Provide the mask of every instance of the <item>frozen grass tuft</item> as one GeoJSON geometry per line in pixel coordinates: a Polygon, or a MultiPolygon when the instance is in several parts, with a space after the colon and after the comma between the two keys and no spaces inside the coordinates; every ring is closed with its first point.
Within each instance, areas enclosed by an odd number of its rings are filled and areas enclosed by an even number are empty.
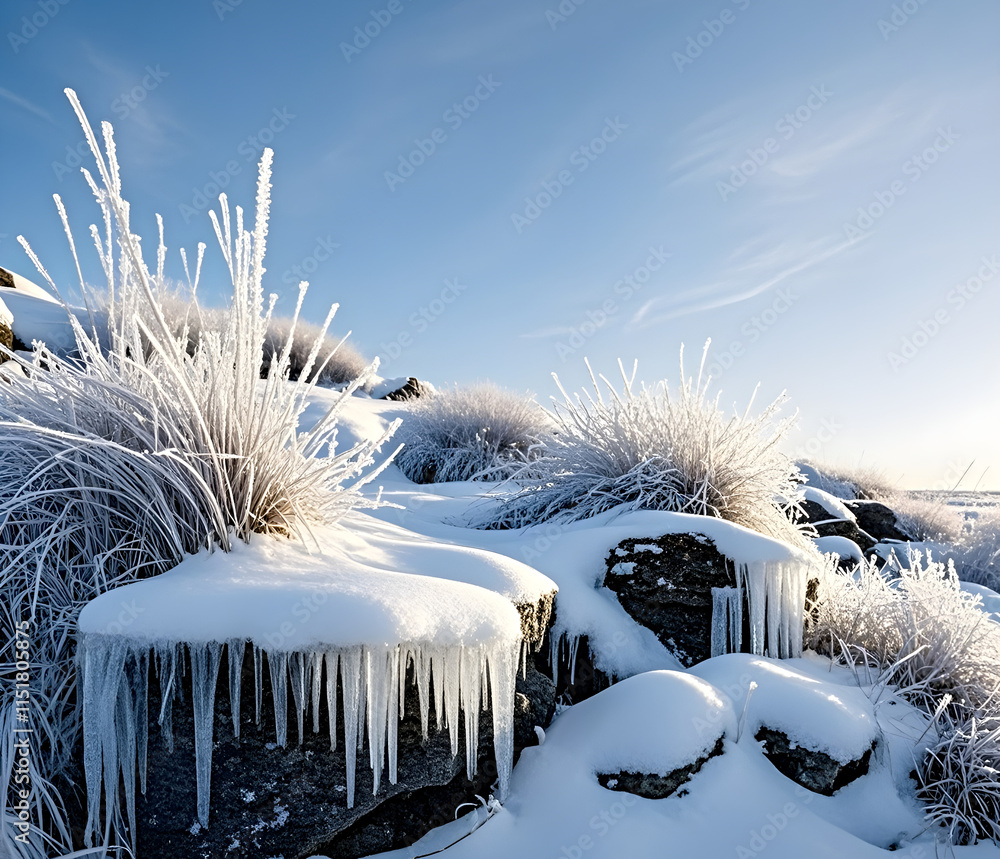
{"type": "MultiPolygon", "coordinates": [[[[315,382],[320,385],[334,387],[345,386],[368,374],[370,363],[346,338],[340,339],[329,335],[322,326],[291,317],[271,316],[268,321],[263,347],[261,374],[265,378],[272,362],[279,360],[283,350],[291,343],[288,355],[288,378],[293,381],[315,382]],[[319,348],[308,374],[304,374],[313,348],[319,342],[319,348]]],[[[193,282],[186,287],[168,283],[163,286],[157,285],[157,302],[173,335],[178,338],[186,331],[187,351],[192,355],[199,341],[202,330],[213,331],[222,327],[228,311],[224,309],[200,307],[197,302],[193,282]]],[[[146,319],[147,324],[153,324],[153,319],[146,319]]]]}
{"type": "Polygon", "coordinates": [[[555,377],[563,398],[550,413],[556,430],[541,441],[536,458],[513,477],[522,485],[477,524],[481,527],[521,527],[549,520],[582,520],[612,508],[668,510],[720,517],[782,540],[802,544],[805,538],[790,521],[785,508],[796,495],[795,465],[777,448],[793,419],[776,420],[783,398],[774,401],[758,415],[751,415],[752,400],[745,411],[727,416],[708,392],[709,381],[685,376],[681,349],[680,384],[673,394],[665,381],[635,389],[635,367],[629,376],[619,363],[622,385],[620,392],[607,378],[591,376],[594,392],[570,397],[555,377]]]}
{"type": "Polygon", "coordinates": [[[939,739],[928,751],[918,771],[919,788],[918,794],[927,806],[927,817],[945,828],[953,845],[968,845],[987,838],[1000,844],[1000,707],[994,703],[986,715],[971,715],[957,719],[948,715],[939,729],[939,739]]]}
{"type": "Polygon", "coordinates": [[[932,562],[915,554],[897,580],[887,579],[873,561],[861,564],[854,573],[829,570],[822,582],[819,601],[811,607],[806,644],[878,676],[880,682],[893,685],[939,723],[937,737],[918,766],[919,796],[926,802],[929,821],[944,826],[953,844],[968,844],[982,838],[1000,840],[1000,628],[982,610],[979,597],[962,592],[953,566],[932,562]]]}
{"type": "Polygon", "coordinates": [[[517,394],[491,384],[478,385],[440,392],[415,404],[402,430],[403,448],[395,462],[407,477],[417,483],[426,483],[471,480],[504,480],[534,460],[538,446],[552,428],[545,413],[529,396],[517,394]]]}
{"type": "MultiPolygon", "coordinates": [[[[355,507],[377,504],[359,492],[381,469],[371,469],[375,455],[396,426],[380,439],[337,454],[335,450],[337,409],[365,379],[364,375],[343,391],[336,405],[310,432],[296,429],[312,385],[287,385],[298,328],[294,319],[264,381],[260,378],[275,297],[265,309],[262,285],[270,192],[271,151],[261,159],[253,231],[244,228],[244,211],[220,197],[221,217],[210,213],[233,284],[231,307],[200,328],[192,347],[191,324],[174,331],[159,296],[166,293],[162,220],[154,270],[144,262],[122,191],[111,126],[103,123],[103,153],[74,93],[67,91],[97,161],[98,180],[84,172],[102,211],[102,226],[90,230],[106,278],[107,324],[94,322],[88,332],[73,316],[78,355],[65,360],[38,348],[30,361],[14,356],[27,374],[0,385],[0,677],[3,681],[0,727],[14,724],[18,714],[14,692],[16,626],[27,621],[30,630],[31,694],[28,716],[35,735],[29,775],[34,794],[29,845],[17,843],[10,803],[14,755],[6,729],[0,755],[4,801],[0,846],[11,855],[36,858],[71,848],[72,756],[80,728],[73,645],[78,612],[94,596],[129,581],[162,572],[191,552],[263,533],[308,539],[310,522],[332,522],[355,507]]],[[[302,361],[302,378],[321,379],[324,327],[302,361]]],[[[75,258],[77,252],[61,200],[55,198],[75,258]]],[[[28,245],[22,241],[42,275],[56,288],[28,245]]],[[[204,248],[199,247],[195,286],[204,248]]],[[[184,312],[198,314],[196,302],[184,312]]]]}
{"type": "Polygon", "coordinates": [[[927,560],[918,553],[910,556],[909,569],[901,571],[898,579],[889,579],[873,560],[864,562],[853,572],[836,571],[828,574],[821,583],[819,600],[812,608],[807,629],[807,646],[838,657],[894,672],[887,679],[932,713],[943,695],[950,694],[956,707],[968,707],[974,711],[987,705],[1000,683],[1000,624],[993,623],[982,609],[979,597],[963,592],[953,566],[927,560]]]}

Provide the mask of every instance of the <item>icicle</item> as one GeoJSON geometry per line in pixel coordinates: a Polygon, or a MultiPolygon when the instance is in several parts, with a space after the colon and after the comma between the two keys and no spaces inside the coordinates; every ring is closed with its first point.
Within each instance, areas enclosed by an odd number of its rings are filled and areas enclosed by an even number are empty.
{"type": "Polygon", "coordinates": [[[336,732],[337,720],[337,700],[336,695],[337,689],[338,667],[339,658],[336,652],[331,651],[325,654],[326,676],[326,697],[328,709],[331,750],[335,750],[337,746],[336,732]]]}
{"type": "Polygon", "coordinates": [[[288,669],[288,654],[284,652],[267,653],[275,717],[276,741],[279,746],[283,748],[287,746],[287,691],[288,669]]]}
{"type": "Polygon", "coordinates": [[[173,753],[172,714],[172,706],[176,681],[177,658],[176,645],[168,646],[158,646],[155,650],[159,669],[159,684],[161,692],[161,708],[158,717],[158,721],[168,753],[173,753]]]}
{"type": "Polygon", "coordinates": [[[374,652],[366,649],[368,729],[369,754],[373,775],[373,793],[378,794],[386,749],[386,738],[388,699],[392,697],[388,687],[390,671],[389,665],[390,659],[389,654],[382,652],[374,652]]]}
{"type": "Polygon", "coordinates": [[[436,718],[436,727],[439,732],[446,725],[446,718],[444,708],[444,691],[445,679],[444,674],[443,651],[436,649],[430,649],[427,654],[428,670],[433,686],[433,696],[436,718]]]}
{"type": "Polygon", "coordinates": [[[197,815],[199,823],[204,827],[208,826],[209,813],[215,694],[221,658],[221,643],[211,642],[207,644],[193,644],[189,646],[192,672],[192,701],[194,720],[194,733],[197,787],[197,815]]]}
{"type": "Polygon", "coordinates": [[[254,644],[253,647],[254,672],[255,682],[255,724],[259,727],[261,720],[262,696],[262,668],[263,656],[261,648],[254,644]]]}
{"type": "Polygon", "coordinates": [[[354,808],[356,759],[359,731],[359,713],[361,697],[362,661],[362,648],[354,648],[340,654],[341,674],[343,693],[343,703],[345,734],[345,752],[348,808],[354,808]]]}
{"type": "Polygon", "coordinates": [[[302,744],[304,737],[304,722],[305,710],[308,704],[306,693],[308,682],[306,664],[304,656],[300,651],[289,654],[288,661],[288,666],[291,679],[291,686],[294,708],[296,716],[298,735],[298,745],[302,744]]]}
{"type": "Polygon", "coordinates": [[[488,657],[488,665],[493,713],[494,747],[498,773],[500,801],[504,801],[507,797],[513,762],[514,740],[514,708],[517,665],[513,653],[502,648],[491,651],[488,657]]]}
{"type": "Polygon", "coordinates": [[[430,672],[430,664],[427,655],[422,648],[418,648],[416,656],[414,669],[418,690],[422,738],[426,740],[429,735],[430,672]]]}
{"type": "Polygon", "coordinates": [[[803,614],[808,568],[796,562],[756,562],[751,564],[740,564],[737,568],[738,590],[745,586],[750,616],[751,652],[762,655],[766,651],[769,656],[783,658],[801,655],[803,614]]]}
{"type": "Polygon", "coordinates": [[[575,669],[580,641],[580,636],[572,636],[569,640],[569,651],[568,655],[570,670],[570,685],[575,684],[575,669]]]}
{"type": "Polygon", "coordinates": [[[461,652],[448,649],[441,652],[443,664],[443,679],[445,716],[451,742],[451,752],[453,757],[457,755],[459,748],[459,723],[461,660],[461,652]]]}
{"type": "Polygon", "coordinates": [[[711,653],[713,657],[732,652],[739,652],[742,646],[742,596],[738,588],[726,587],[724,588],[712,588],[713,605],[711,637],[711,653]]]}
{"type": "Polygon", "coordinates": [[[148,690],[149,656],[147,650],[135,654],[136,672],[135,724],[137,735],[137,766],[139,774],[141,792],[145,795],[147,787],[148,735],[148,690]]]}
{"type": "Polygon", "coordinates": [[[227,645],[229,672],[229,690],[234,736],[237,741],[240,737],[240,716],[242,669],[245,653],[245,642],[241,640],[228,640],[227,645]]]}
{"type": "Polygon", "coordinates": [[[405,686],[405,649],[401,655],[402,648],[398,646],[389,650],[388,657],[389,677],[388,675],[386,726],[387,732],[386,737],[388,756],[388,770],[390,784],[397,784],[398,736],[398,726],[403,714],[402,697],[405,686]],[[403,671],[399,670],[401,658],[403,662],[403,671]]]}
{"type": "Polygon", "coordinates": [[[483,657],[481,648],[463,648],[460,654],[461,677],[460,681],[461,705],[464,713],[466,765],[467,776],[470,780],[475,776],[477,769],[477,754],[480,700],[482,680],[482,663],[483,657]]]}
{"type": "Polygon", "coordinates": [[[320,732],[320,709],[323,673],[323,663],[324,655],[322,651],[316,651],[311,655],[312,665],[311,669],[312,675],[311,691],[312,709],[312,728],[314,734],[320,732]]]}

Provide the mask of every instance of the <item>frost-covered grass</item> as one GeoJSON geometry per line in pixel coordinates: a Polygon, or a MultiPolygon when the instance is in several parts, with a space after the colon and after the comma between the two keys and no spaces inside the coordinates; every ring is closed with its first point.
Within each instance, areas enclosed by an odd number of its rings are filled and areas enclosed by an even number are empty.
{"type": "Polygon", "coordinates": [[[873,561],[861,564],[855,572],[831,572],[821,584],[821,595],[812,612],[807,633],[808,644],[865,670],[879,672],[881,682],[898,687],[913,703],[942,720],[938,739],[918,766],[921,796],[928,804],[928,818],[945,826],[953,843],[962,844],[1000,836],[1000,698],[1000,627],[982,611],[979,599],[962,591],[954,567],[913,556],[896,581],[885,578],[873,561]]]}
{"type": "Polygon", "coordinates": [[[592,377],[593,392],[570,396],[555,378],[564,400],[556,402],[550,414],[556,430],[540,442],[537,457],[516,476],[524,484],[478,524],[484,527],[521,527],[553,519],[568,521],[588,518],[611,508],[664,510],[720,517],[779,539],[801,544],[803,539],[783,507],[795,494],[795,466],[777,447],[793,419],[776,420],[783,398],[774,401],[757,415],[751,415],[752,399],[745,411],[727,416],[708,392],[709,380],[685,376],[681,349],[680,383],[673,393],[665,381],[636,389],[634,368],[630,376],[620,364],[622,386],[620,391],[605,376],[592,377]]]}
{"type": "MultiPolygon", "coordinates": [[[[125,582],[162,572],[188,554],[213,544],[225,549],[256,532],[308,538],[309,522],[331,523],[353,508],[378,503],[359,490],[379,472],[368,467],[392,430],[342,453],[334,453],[337,409],[351,393],[350,387],[321,421],[306,433],[297,429],[310,386],[288,384],[292,335],[262,382],[260,370],[270,323],[270,308],[265,309],[262,283],[269,203],[271,154],[267,149],[261,161],[253,231],[246,230],[240,206],[232,214],[224,197],[212,221],[234,284],[231,305],[212,328],[202,327],[195,347],[188,352],[188,330],[175,335],[157,298],[165,284],[162,220],[155,267],[146,264],[124,200],[111,126],[103,124],[103,153],[74,93],[67,91],[97,161],[98,175],[85,174],[102,210],[102,228],[90,228],[107,283],[107,324],[84,329],[72,315],[79,355],[66,360],[39,349],[30,361],[15,357],[26,375],[0,387],[0,675],[4,679],[0,725],[13,725],[17,717],[13,683],[15,625],[27,620],[31,633],[31,689],[29,721],[36,732],[29,772],[35,804],[30,815],[33,833],[27,845],[16,841],[9,793],[14,756],[7,731],[0,749],[0,768],[5,800],[1,844],[11,855],[33,857],[72,847],[67,805],[60,796],[80,731],[74,655],[75,621],[82,606],[96,595],[125,582]]],[[[314,378],[321,341],[307,355],[301,375],[314,378]]],[[[75,258],[76,248],[63,205],[56,201],[75,258]]],[[[44,277],[56,288],[27,244],[21,240],[44,277]]]]}
{"type": "Polygon", "coordinates": [[[405,445],[395,462],[406,476],[418,483],[470,480],[502,480],[516,473],[535,458],[539,445],[552,429],[545,413],[529,396],[518,394],[488,383],[439,392],[415,404],[401,433],[405,445]]]}
{"type": "MultiPolygon", "coordinates": [[[[266,376],[272,362],[278,360],[290,342],[287,358],[287,378],[331,386],[347,385],[368,374],[370,363],[346,338],[337,338],[328,334],[324,327],[293,317],[271,316],[268,320],[263,346],[261,376],[266,376]],[[318,342],[319,348],[314,358],[309,357],[318,342]],[[308,364],[312,368],[305,372],[308,364]]],[[[194,286],[197,280],[184,287],[168,283],[157,286],[157,301],[174,336],[179,337],[186,331],[188,351],[192,353],[198,344],[202,330],[212,331],[224,327],[227,309],[200,307],[196,299],[194,286]]],[[[146,319],[147,324],[153,323],[153,319],[146,319]]]]}

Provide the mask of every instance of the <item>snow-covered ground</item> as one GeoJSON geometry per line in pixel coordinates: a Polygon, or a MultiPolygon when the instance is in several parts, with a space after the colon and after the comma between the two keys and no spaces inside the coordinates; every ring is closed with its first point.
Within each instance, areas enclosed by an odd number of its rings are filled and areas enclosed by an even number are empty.
{"type": "MultiPolygon", "coordinates": [[[[471,506],[491,503],[490,484],[464,483],[416,486],[391,467],[381,477],[385,498],[401,506],[364,513],[441,541],[485,549],[522,560],[544,572],[559,585],[560,634],[589,636],[597,661],[626,680],[558,714],[539,747],[526,749],[514,771],[509,796],[502,806],[489,803],[425,837],[410,848],[382,855],[382,859],[440,855],[453,859],[521,856],[558,859],[682,856],[713,857],[872,857],[882,855],[1000,857],[1000,847],[990,843],[952,848],[928,830],[910,775],[922,748],[935,736],[926,715],[891,692],[815,654],[783,661],[738,654],[710,659],[685,672],[653,635],[630,619],[610,592],[597,586],[607,551],[623,538],[709,528],[720,545],[728,538],[737,542],[726,549],[776,559],[771,541],[754,542],[726,523],[710,524],[674,514],[637,513],[568,525],[543,525],[515,532],[473,531],[461,525],[471,506]],[[762,725],[785,732],[793,740],[844,762],[876,744],[868,773],[827,798],[786,779],[768,760],[754,736],[762,725]],[[679,793],[655,801],[600,786],[596,775],[620,770],[662,773],[697,760],[724,734],[723,753],[708,760],[679,793]]],[[[405,416],[406,406],[357,398],[343,417],[345,441],[375,433],[391,418],[405,416]]]]}

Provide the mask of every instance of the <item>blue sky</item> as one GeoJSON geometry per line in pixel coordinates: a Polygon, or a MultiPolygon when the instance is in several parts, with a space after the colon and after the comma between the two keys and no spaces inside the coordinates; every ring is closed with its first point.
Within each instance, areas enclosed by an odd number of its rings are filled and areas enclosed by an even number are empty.
{"type": "Polygon", "coordinates": [[[996,335],[1000,306],[1000,62],[996,48],[1000,6],[988,0],[653,2],[649,0],[514,0],[504,3],[401,0],[349,3],[184,0],[168,3],[20,0],[4,3],[0,96],[4,201],[0,211],[0,264],[32,278],[32,265],[14,238],[24,233],[60,283],[76,280],[51,194],[63,195],[80,244],[96,214],[73,153],[83,137],[61,90],[74,87],[93,121],[112,120],[135,228],[154,245],[154,211],[164,214],[170,274],[183,276],[177,248],[208,242],[203,295],[221,303],[224,280],[204,201],[218,184],[249,208],[261,143],[276,150],[267,285],[292,310],[298,270],[308,272],[307,316],[321,322],[331,302],[341,303],[335,325],[369,355],[382,355],[384,376],[415,375],[442,384],[488,379],[547,399],[555,390],[550,371],[575,388],[587,379],[583,357],[604,373],[638,358],[640,379],[676,378],[679,346],[695,370],[704,342],[723,404],[744,407],[758,382],[761,409],[784,389],[801,419],[787,449],[848,466],[873,465],[904,486],[949,488],[972,462],[963,488],[1000,489],[1000,339],[996,335]]]}

